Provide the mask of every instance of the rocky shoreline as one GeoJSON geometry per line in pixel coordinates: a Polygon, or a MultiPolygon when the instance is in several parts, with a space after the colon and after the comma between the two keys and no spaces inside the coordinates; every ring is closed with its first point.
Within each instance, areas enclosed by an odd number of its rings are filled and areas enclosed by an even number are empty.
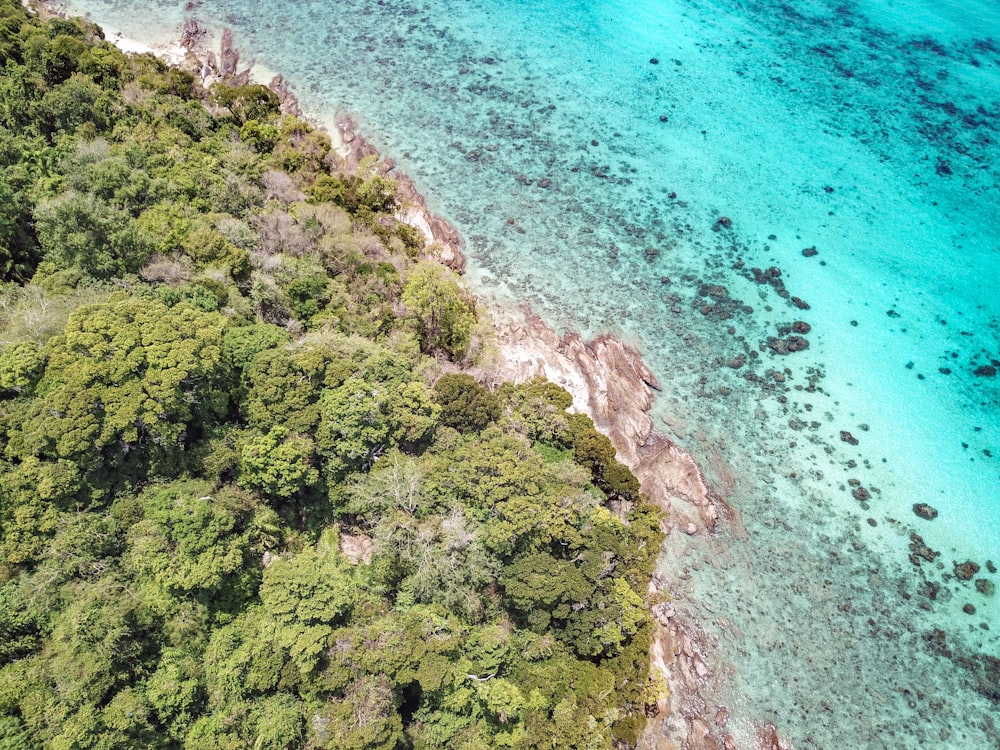
{"type": "MultiPolygon", "coordinates": [[[[540,375],[564,387],[572,395],[575,409],[591,416],[598,430],[610,437],[620,460],[634,472],[647,498],[664,512],[663,532],[699,536],[713,536],[720,522],[741,528],[737,512],[712,488],[694,458],[654,426],[650,413],[660,384],[636,351],[608,334],[585,342],[577,333],[558,334],[527,308],[518,315],[506,310],[490,310],[501,360],[486,375],[518,382],[540,375]]],[[[727,728],[729,709],[712,703],[702,694],[715,674],[707,659],[706,635],[697,622],[681,610],[660,573],[649,582],[650,594],[665,594],[670,601],[652,607],[656,630],[650,650],[650,672],[667,683],[670,693],[661,696],[636,747],[647,750],[793,750],[771,723],[759,725],[752,745],[739,745],[727,728]]],[[[341,169],[352,173],[366,157],[376,157],[384,174],[396,181],[402,202],[396,218],[422,232],[434,259],[462,274],[466,264],[461,236],[447,221],[432,212],[411,179],[358,133],[356,122],[346,114],[333,123],[313,123],[330,135],[341,169]]],[[[161,49],[115,34],[108,40],[127,52],[150,52],[193,73],[206,87],[221,80],[233,86],[256,82],[251,66],[241,65],[241,55],[229,28],[215,41],[194,18],[187,18],[175,44],[161,49]]],[[[303,116],[297,99],[281,75],[275,75],[265,84],[279,96],[282,112],[303,116]]],[[[66,9],[58,4],[25,0],[25,5],[45,15],[66,16],[66,9]]]]}
{"type": "MultiPolygon", "coordinates": [[[[516,318],[506,311],[492,311],[501,358],[495,374],[504,380],[521,381],[540,375],[566,389],[574,399],[574,408],[591,416],[597,428],[612,440],[620,460],[632,470],[649,500],[664,511],[663,529],[666,534],[713,535],[719,523],[739,525],[738,517],[709,483],[693,457],[655,427],[650,412],[660,384],[637,352],[609,334],[585,342],[577,333],[558,334],[527,308],[516,318]]],[[[683,612],[682,602],[674,601],[666,579],[659,573],[649,583],[650,594],[666,594],[670,601],[652,607],[656,630],[650,650],[650,673],[665,680],[670,694],[660,698],[639,742],[639,750],[736,750],[741,746],[727,729],[729,709],[714,704],[703,694],[715,675],[707,657],[706,634],[695,620],[683,612]]],[[[781,739],[774,724],[766,723],[758,727],[755,747],[765,750],[791,750],[792,745],[781,739]]]]}

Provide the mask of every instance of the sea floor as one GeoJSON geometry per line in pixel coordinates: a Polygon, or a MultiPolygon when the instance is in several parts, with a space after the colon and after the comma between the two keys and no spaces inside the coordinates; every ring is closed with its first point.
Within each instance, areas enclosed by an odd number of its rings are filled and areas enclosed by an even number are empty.
{"type": "MultiPolygon", "coordinates": [[[[655,409],[662,427],[698,458],[743,521],[710,540],[671,535],[661,563],[679,603],[700,619],[716,647],[716,700],[729,706],[738,735],[748,742],[754,721],[772,719],[798,748],[999,748],[1000,604],[994,590],[1000,549],[1000,14],[990,2],[768,2],[653,0],[625,3],[403,0],[283,3],[202,0],[192,12],[209,27],[229,26],[256,61],[284,74],[308,112],[330,123],[349,111],[383,153],[395,159],[467,241],[470,286],[498,307],[527,303],[551,325],[588,334],[611,332],[637,347],[664,386],[655,409]],[[939,512],[932,521],[914,514],[918,502],[939,512]]],[[[182,21],[182,3],[89,0],[71,5],[131,37],[155,43],[182,21]]]]}

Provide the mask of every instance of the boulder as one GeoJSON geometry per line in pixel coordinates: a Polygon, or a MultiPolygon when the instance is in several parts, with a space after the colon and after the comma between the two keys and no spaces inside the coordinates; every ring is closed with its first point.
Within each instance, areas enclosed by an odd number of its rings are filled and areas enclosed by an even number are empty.
{"type": "Polygon", "coordinates": [[[969,560],[961,563],[953,562],[955,577],[962,581],[967,581],[972,579],[975,574],[979,572],[980,567],[976,562],[969,560]]]}
{"type": "Polygon", "coordinates": [[[938,515],[938,511],[927,503],[917,503],[913,505],[913,512],[919,517],[926,520],[934,520],[938,515]]]}
{"type": "Polygon", "coordinates": [[[922,559],[933,563],[935,559],[940,556],[939,552],[933,550],[926,544],[921,536],[915,533],[911,533],[910,538],[910,559],[913,564],[919,566],[922,559]]]}

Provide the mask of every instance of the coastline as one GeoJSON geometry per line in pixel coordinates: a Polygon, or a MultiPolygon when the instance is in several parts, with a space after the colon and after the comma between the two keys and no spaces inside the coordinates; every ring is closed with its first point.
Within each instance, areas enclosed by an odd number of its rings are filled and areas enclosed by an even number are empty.
{"type": "MultiPolygon", "coordinates": [[[[738,515],[709,484],[694,458],[655,427],[650,414],[659,384],[638,353],[609,334],[585,341],[576,333],[559,334],[528,309],[517,311],[488,308],[500,359],[490,374],[518,382],[540,374],[564,387],[572,395],[575,409],[590,415],[598,429],[612,440],[620,460],[634,472],[649,500],[664,511],[664,532],[692,536],[712,536],[720,522],[740,528],[738,515]]],[[[701,693],[715,675],[705,655],[705,632],[671,602],[653,607],[656,631],[650,651],[650,673],[664,677],[670,693],[660,698],[637,747],[649,750],[738,748],[734,736],[725,731],[729,711],[723,706],[711,706],[701,693]]],[[[265,69],[254,65],[241,69],[239,52],[228,29],[216,40],[193,20],[188,20],[174,45],[149,45],[104,26],[108,41],[126,53],[150,53],[193,72],[205,86],[219,80],[262,83],[278,93],[283,111],[301,115],[296,98],[279,74],[263,75],[265,69]]],[[[422,232],[436,260],[460,273],[466,268],[460,235],[447,221],[433,213],[409,176],[398,170],[393,160],[381,160],[384,174],[396,180],[403,203],[396,218],[422,232]]],[[[344,170],[351,171],[366,157],[381,155],[358,131],[352,118],[345,114],[333,123],[309,120],[329,135],[344,170]]],[[[770,750],[789,750],[772,724],[759,725],[756,746],[770,750]]],[[[66,15],[56,5],[25,1],[34,11],[43,8],[52,15],[66,15]]],[[[667,581],[658,574],[649,582],[650,592],[667,592],[667,581]]]]}

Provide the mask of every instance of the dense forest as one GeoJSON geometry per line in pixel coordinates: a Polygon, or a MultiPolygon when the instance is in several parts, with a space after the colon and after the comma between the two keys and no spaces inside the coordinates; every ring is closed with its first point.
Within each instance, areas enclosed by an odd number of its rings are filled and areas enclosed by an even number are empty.
{"type": "Polygon", "coordinates": [[[606,748],[632,745],[660,686],[648,678],[649,619],[646,589],[661,542],[659,518],[588,417],[567,412],[569,395],[551,383],[483,384],[467,374],[487,339],[475,301],[414,229],[395,220],[396,185],[372,162],[349,174],[339,169],[327,135],[280,111],[277,97],[264,86],[217,84],[207,91],[189,74],[147,55],[124,55],[87,21],[35,18],[15,0],[0,0],[0,589],[0,748],[258,748],[606,748]]]}

